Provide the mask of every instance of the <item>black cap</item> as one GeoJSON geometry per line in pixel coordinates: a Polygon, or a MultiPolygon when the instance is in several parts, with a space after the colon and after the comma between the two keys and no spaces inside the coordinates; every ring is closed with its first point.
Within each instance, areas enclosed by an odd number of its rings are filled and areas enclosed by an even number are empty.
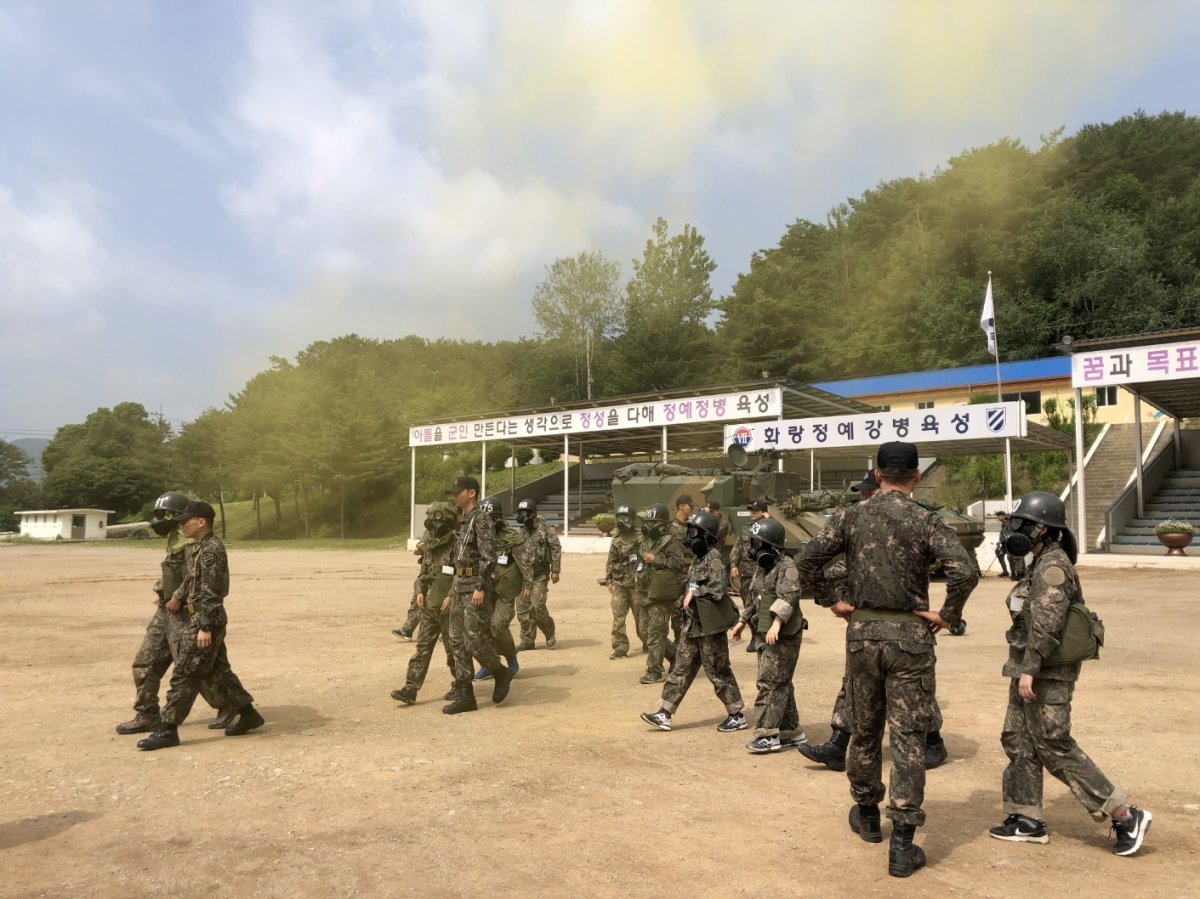
{"type": "Polygon", "coordinates": [[[762,500],[750,502],[747,506],[747,510],[753,512],[768,512],[768,504],[762,500]]]}
{"type": "Polygon", "coordinates": [[[447,494],[456,494],[464,490],[470,489],[474,489],[478,495],[481,488],[478,480],[471,476],[460,476],[455,481],[451,487],[446,490],[447,494]]]}
{"type": "Polygon", "coordinates": [[[877,468],[883,471],[909,472],[917,470],[919,466],[918,451],[915,444],[901,441],[893,441],[883,444],[879,449],[877,457],[877,468]]]}
{"type": "Polygon", "coordinates": [[[707,504],[710,511],[715,511],[720,509],[721,505],[719,502],[710,500],[707,504]]]}
{"type": "Polygon", "coordinates": [[[201,501],[190,501],[183,511],[179,513],[176,520],[183,521],[193,518],[202,518],[207,520],[211,524],[215,519],[215,511],[209,503],[201,501]]]}
{"type": "Polygon", "coordinates": [[[854,492],[866,492],[880,489],[880,485],[874,475],[874,471],[868,471],[860,483],[852,486],[850,490],[854,492]]]}
{"type": "Polygon", "coordinates": [[[675,502],[676,508],[677,508],[684,504],[695,507],[695,503],[692,497],[687,494],[683,494],[676,498],[675,502]]]}

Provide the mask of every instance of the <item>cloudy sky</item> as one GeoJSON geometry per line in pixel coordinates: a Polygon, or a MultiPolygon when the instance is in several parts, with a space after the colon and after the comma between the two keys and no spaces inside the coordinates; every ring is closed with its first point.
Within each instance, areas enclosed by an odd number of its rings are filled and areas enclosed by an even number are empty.
{"type": "Polygon", "coordinates": [[[100,407],[135,400],[179,425],[238,389],[274,355],[292,356],[312,341],[345,334],[503,339],[536,333],[528,301],[548,262],[596,249],[630,267],[657,217],[697,226],[717,264],[715,287],[725,293],[757,249],[773,246],[796,218],[822,219],[831,206],[891,178],[931,171],[960,151],[1011,135],[1036,148],[1041,134],[1145,111],[1187,110],[1200,89],[1200,5],[1193,2],[827,0],[520,0],[338,1],[0,0],[0,437],[44,436],[100,407]]]}

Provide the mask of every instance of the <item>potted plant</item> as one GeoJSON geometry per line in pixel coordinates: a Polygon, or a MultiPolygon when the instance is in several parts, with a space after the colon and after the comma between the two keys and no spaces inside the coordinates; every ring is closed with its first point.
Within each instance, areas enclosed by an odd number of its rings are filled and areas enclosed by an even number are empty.
{"type": "Polygon", "coordinates": [[[1155,528],[1155,532],[1161,544],[1168,548],[1167,555],[1181,556],[1185,555],[1184,548],[1190,544],[1195,532],[1195,527],[1189,522],[1185,520],[1169,519],[1158,524],[1155,528]]]}
{"type": "Polygon", "coordinates": [[[615,515],[608,513],[597,513],[591,520],[598,530],[605,535],[610,535],[616,524],[616,520],[615,515]]]}

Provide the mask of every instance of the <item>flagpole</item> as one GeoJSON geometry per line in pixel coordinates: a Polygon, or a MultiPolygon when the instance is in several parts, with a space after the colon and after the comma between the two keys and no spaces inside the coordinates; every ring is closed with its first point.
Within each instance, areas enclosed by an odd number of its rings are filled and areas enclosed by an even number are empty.
{"type": "MultiPolygon", "coordinates": [[[[1002,402],[1002,383],[999,359],[998,340],[998,331],[996,327],[993,295],[992,288],[992,272],[988,270],[988,283],[985,301],[985,316],[990,309],[992,316],[990,322],[990,336],[995,364],[997,392],[997,403],[1002,402]]],[[[1011,513],[1013,505],[1012,500],[1012,469],[1011,442],[1010,438],[1005,437],[1005,511],[1011,513]]]]}

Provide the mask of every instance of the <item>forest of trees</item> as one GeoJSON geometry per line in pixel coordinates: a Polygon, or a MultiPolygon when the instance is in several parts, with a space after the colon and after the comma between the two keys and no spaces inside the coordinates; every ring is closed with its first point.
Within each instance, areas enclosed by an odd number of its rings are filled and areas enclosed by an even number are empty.
{"type": "MultiPolygon", "coordinates": [[[[531,302],[540,333],[517,341],[474,343],[407,336],[382,341],[347,335],[312,344],[292,360],[275,357],[237,393],[173,433],[134,403],[97,410],[84,424],[62,427],[44,454],[46,505],[92,504],[133,514],[168,484],[207,498],[255,498],[273,521],[290,515],[306,533],[369,533],[371,504],[408,500],[410,422],[656,389],[714,385],[758,377],[762,371],[814,382],[990,362],[978,321],[989,270],[993,274],[1002,361],[1047,356],[1064,333],[1079,339],[1200,325],[1200,120],[1178,112],[1149,116],[1140,112],[1110,124],[1089,125],[1070,137],[1057,132],[1032,149],[1010,139],[959,154],[934,173],[884,182],[830,211],[823,222],[796,220],[773,247],[756,252],[726,297],[714,298],[709,278],[715,267],[696,228],[657,221],[623,286],[620,263],[592,250],[551,262],[531,302]]],[[[451,471],[477,462],[419,454],[418,500],[428,500],[451,471]]]]}

